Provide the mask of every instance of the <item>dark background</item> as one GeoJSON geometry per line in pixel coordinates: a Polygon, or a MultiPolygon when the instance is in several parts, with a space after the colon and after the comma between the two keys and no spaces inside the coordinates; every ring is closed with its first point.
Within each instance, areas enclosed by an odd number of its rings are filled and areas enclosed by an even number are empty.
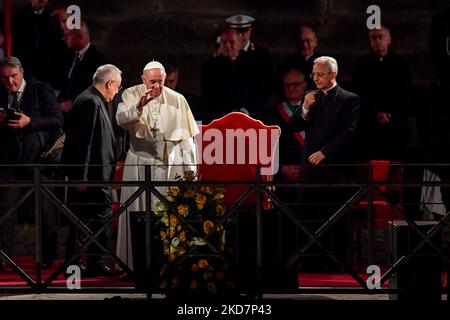
{"type": "MultiPolygon", "coordinates": [[[[427,46],[429,25],[433,14],[443,9],[449,4],[448,0],[373,1],[339,0],[225,0],[126,0],[95,1],[91,0],[50,0],[50,6],[77,4],[81,9],[82,18],[88,21],[91,30],[93,42],[105,54],[109,61],[116,64],[124,73],[124,84],[133,84],[139,82],[142,68],[149,60],[169,57],[178,60],[181,68],[180,87],[189,92],[200,94],[200,74],[201,62],[207,59],[212,53],[216,36],[223,27],[225,18],[238,13],[251,15],[256,19],[253,39],[269,47],[276,61],[295,51],[294,39],[296,28],[299,22],[309,23],[317,27],[319,40],[318,49],[324,54],[334,56],[339,64],[340,71],[338,80],[342,84],[352,79],[354,61],[370,49],[366,33],[367,7],[372,4],[380,5],[382,23],[390,27],[394,49],[407,59],[412,70],[415,83],[419,88],[427,88],[432,82],[432,70],[427,46]]],[[[17,0],[12,2],[14,11],[19,8],[29,0],[17,0]]]]}

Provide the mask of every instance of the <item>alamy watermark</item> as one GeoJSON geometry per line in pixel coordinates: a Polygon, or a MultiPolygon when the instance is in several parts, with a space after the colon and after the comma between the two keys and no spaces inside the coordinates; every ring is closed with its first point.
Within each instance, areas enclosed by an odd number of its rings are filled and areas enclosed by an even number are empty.
{"type": "Polygon", "coordinates": [[[71,5],[67,7],[66,11],[68,15],[67,22],[66,20],[66,25],[69,30],[80,29],[81,29],[81,10],[79,6],[77,5],[71,5]]]}
{"type": "Polygon", "coordinates": [[[261,165],[261,175],[275,175],[278,171],[278,141],[281,131],[277,128],[268,128],[226,129],[223,131],[213,128],[203,129],[201,134],[196,137],[198,156],[197,162],[200,164],[213,165],[221,164],[250,165],[261,165]]]}
{"type": "Polygon", "coordinates": [[[377,265],[369,265],[366,270],[366,272],[369,276],[366,282],[368,289],[381,289],[381,284],[380,280],[381,276],[381,270],[379,266],[377,265]]]}
{"type": "Polygon", "coordinates": [[[367,18],[366,23],[367,28],[370,30],[376,29],[380,29],[381,27],[381,10],[379,6],[377,5],[371,5],[367,7],[366,13],[371,15],[367,18]]]}
{"type": "Polygon", "coordinates": [[[67,267],[66,274],[67,274],[66,287],[70,290],[72,290],[77,289],[77,290],[81,289],[81,270],[79,266],[77,265],[70,265],[67,267]]]}

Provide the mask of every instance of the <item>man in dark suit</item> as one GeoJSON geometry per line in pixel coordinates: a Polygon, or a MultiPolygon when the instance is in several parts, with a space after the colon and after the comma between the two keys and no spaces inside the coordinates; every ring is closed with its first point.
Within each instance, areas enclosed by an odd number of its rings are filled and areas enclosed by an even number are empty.
{"type": "MultiPolygon", "coordinates": [[[[305,142],[303,150],[300,171],[300,178],[304,181],[340,182],[350,180],[352,176],[352,167],[317,166],[321,164],[351,164],[355,162],[355,142],[360,119],[360,100],[358,96],[341,88],[337,85],[336,78],[338,70],[337,62],[334,58],[323,56],[314,60],[312,75],[315,84],[318,90],[313,91],[306,94],[302,106],[291,119],[291,124],[298,130],[305,130],[305,142]]],[[[299,194],[299,203],[312,203],[314,204],[300,209],[300,215],[306,220],[315,220],[312,224],[314,231],[330,217],[338,207],[336,204],[343,204],[346,193],[344,188],[310,188],[301,188],[299,194]]],[[[330,242],[336,245],[341,244],[334,252],[338,257],[345,258],[345,247],[341,228],[336,224],[334,235],[340,235],[337,241],[330,242]]]]}
{"type": "Polygon", "coordinates": [[[369,30],[368,34],[371,48],[371,52],[357,61],[353,80],[355,92],[361,97],[362,105],[362,131],[361,136],[363,140],[362,144],[364,153],[362,157],[363,160],[405,160],[404,157],[408,140],[408,119],[413,106],[413,87],[411,73],[406,61],[392,50],[390,29],[382,25],[379,29],[369,30]]]}
{"type": "MultiPolygon", "coordinates": [[[[94,74],[93,85],[81,93],[75,100],[70,115],[70,122],[66,131],[66,139],[62,157],[63,163],[77,166],[67,168],[67,174],[70,181],[78,180],[85,181],[108,181],[113,179],[115,171],[115,149],[116,141],[110,116],[108,112],[107,103],[111,102],[121,87],[121,71],[113,65],[103,65],[98,68],[94,74]]],[[[69,190],[69,206],[80,219],[90,220],[88,225],[94,233],[104,226],[107,219],[112,215],[112,191],[110,186],[96,187],[79,186],[69,190]]],[[[88,247],[87,272],[92,275],[111,275],[111,270],[107,264],[107,255],[100,251],[97,245],[93,244],[88,247]]],[[[76,248],[75,244],[76,240],[75,229],[71,227],[67,254],[71,257],[75,252],[76,248]]],[[[111,229],[109,225],[100,235],[98,239],[104,247],[109,248],[111,229]]]]}
{"type": "MultiPolygon", "coordinates": [[[[297,52],[287,57],[279,63],[278,68],[278,74],[280,78],[290,69],[293,68],[301,70],[304,74],[308,76],[311,72],[313,67],[313,63],[315,59],[321,56],[317,51],[318,42],[318,38],[316,32],[311,25],[301,24],[298,28],[298,39],[297,45],[298,49],[297,52]]],[[[308,77],[307,78],[307,90],[313,89],[315,88],[313,79],[308,77]]]]}
{"type": "Polygon", "coordinates": [[[70,111],[73,102],[77,96],[92,84],[92,75],[94,74],[98,67],[107,62],[91,42],[90,33],[86,22],[82,21],[80,29],[74,29],[70,30],[66,33],[65,40],[68,48],[74,53],[68,57],[63,69],[65,80],[61,89],[61,93],[59,98],[61,110],[66,113],[70,111]]]}
{"type": "MultiPolygon", "coordinates": [[[[33,168],[27,167],[12,167],[7,165],[23,164],[28,165],[35,163],[42,150],[43,144],[42,132],[50,132],[55,131],[63,127],[63,118],[56,101],[56,97],[53,90],[48,84],[31,79],[27,83],[23,77],[23,70],[20,61],[14,57],[8,57],[0,62],[0,78],[3,86],[0,90],[0,137],[1,141],[0,148],[0,179],[5,181],[32,180],[34,175],[33,168]]],[[[43,200],[42,204],[43,240],[43,266],[50,266],[56,255],[56,214],[54,208],[49,201],[43,200]]],[[[21,188],[15,187],[0,188],[0,217],[3,218],[10,208],[20,199],[22,192],[21,188]]],[[[0,228],[2,232],[1,239],[2,249],[6,249],[10,254],[14,254],[15,238],[15,215],[11,215],[0,228]]]]}
{"type": "Polygon", "coordinates": [[[61,53],[58,41],[58,34],[52,23],[48,4],[48,0],[30,0],[29,3],[15,13],[13,19],[12,35],[13,51],[15,55],[19,58],[26,72],[25,76],[27,80],[33,77],[38,79],[55,85],[54,81],[55,63],[59,63],[59,57],[61,53]]]}

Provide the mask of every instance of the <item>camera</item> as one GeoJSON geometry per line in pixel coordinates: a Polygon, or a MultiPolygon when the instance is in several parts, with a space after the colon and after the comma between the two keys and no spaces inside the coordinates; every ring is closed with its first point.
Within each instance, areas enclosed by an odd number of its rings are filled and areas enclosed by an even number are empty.
{"type": "Polygon", "coordinates": [[[18,110],[13,108],[8,108],[4,110],[5,114],[5,120],[3,121],[8,122],[10,120],[16,120],[20,119],[20,116],[19,116],[14,113],[19,111],[18,110]]]}

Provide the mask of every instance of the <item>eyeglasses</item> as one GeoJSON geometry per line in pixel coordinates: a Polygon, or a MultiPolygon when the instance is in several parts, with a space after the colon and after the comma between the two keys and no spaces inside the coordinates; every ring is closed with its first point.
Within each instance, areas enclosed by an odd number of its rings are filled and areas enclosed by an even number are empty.
{"type": "Polygon", "coordinates": [[[329,72],[325,73],[311,73],[310,76],[311,80],[312,79],[316,78],[314,77],[321,78],[331,73],[332,72],[329,72]]]}
{"type": "Polygon", "coordinates": [[[296,82],[288,83],[284,83],[284,87],[289,88],[297,88],[305,83],[305,81],[301,82],[296,82]]]}
{"type": "Polygon", "coordinates": [[[115,83],[117,88],[117,91],[119,91],[123,88],[122,85],[119,86],[116,80],[111,80],[111,82],[115,83]]]}

